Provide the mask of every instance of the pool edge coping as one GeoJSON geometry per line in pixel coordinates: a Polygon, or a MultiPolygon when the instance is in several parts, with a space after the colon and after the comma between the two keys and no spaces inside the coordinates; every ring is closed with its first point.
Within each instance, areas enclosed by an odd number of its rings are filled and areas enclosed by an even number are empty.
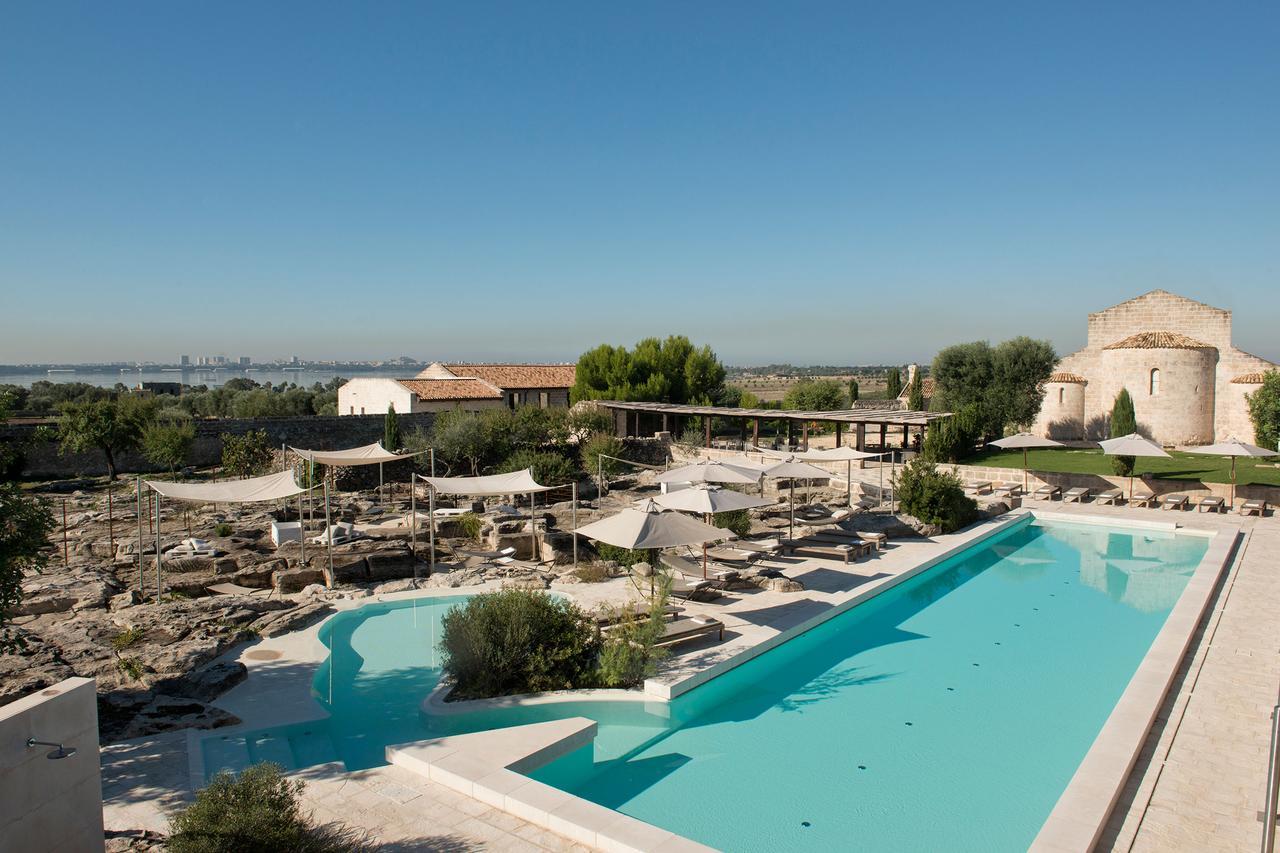
{"type": "MultiPolygon", "coordinates": [[[[1119,800],[1198,628],[1213,602],[1215,589],[1238,557],[1240,544],[1247,535],[1244,523],[1235,523],[1218,530],[1178,526],[1179,533],[1209,537],[1207,550],[1120,697],[1029,847],[1030,851],[1092,851],[1102,835],[1119,800]]],[[[1106,524],[1105,518],[1049,512],[1036,513],[1036,517],[1079,523],[1106,524]]]]}

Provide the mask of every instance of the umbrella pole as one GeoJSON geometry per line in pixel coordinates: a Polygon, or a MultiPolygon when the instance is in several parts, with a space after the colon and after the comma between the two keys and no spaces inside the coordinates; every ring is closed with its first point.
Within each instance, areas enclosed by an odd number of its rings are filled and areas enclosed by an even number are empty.
{"type": "Polygon", "coordinates": [[[852,464],[851,460],[847,460],[847,506],[852,508],[852,478],[851,474],[852,468],[852,464]]]}
{"type": "Polygon", "coordinates": [[[578,495],[577,484],[576,481],[571,484],[572,503],[572,507],[571,511],[573,536],[572,535],[573,549],[573,558],[575,569],[578,564],[577,516],[578,502],[578,495]]]}
{"type": "Polygon", "coordinates": [[[325,537],[327,548],[328,571],[326,577],[326,585],[332,588],[333,570],[333,552],[331,516],[330,506],[329,485],[328,478],[324,479],[324,487],[325,527],[325,537]]]}
{"type": "Polygon", "coordinates": [[[1236,460],[1235,456],[1231,456],[1231,508],[1234,509],[1234,504],[1236,489],[1236,460]]]}
{"type": "MultiPolygon", "coordinates": [[[[707,577],[708,559],[708,551],[707,542],[702,543],[703,558],[702,562],[703,576],[704,581],[707,577]]],[[[705,522],[710,525],[711,522],[711,514],[707,513],[705,516],[705,522]]]]}
{"type": "Polygon", "coordinates": [[[1027,448],[1024,447],[1024,491],[1025,494],[1028,490],[1028,471],[1027,448]]]}

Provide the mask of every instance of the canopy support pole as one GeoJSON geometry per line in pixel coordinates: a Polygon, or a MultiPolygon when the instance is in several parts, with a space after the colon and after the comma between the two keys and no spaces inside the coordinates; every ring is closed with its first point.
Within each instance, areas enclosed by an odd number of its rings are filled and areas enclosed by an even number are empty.
{"type": "Polygon", "coordinates": [[[794,502],[795,498],[794,483],[794,479],[789,479],[790,496],[789,507],[789,539],[794,539],[794,502]]]}
{"type": "Polygon", "coordinates": [[[414,576],[415,584],[418,579],[418,561],[416,553],[416,484],[414,481],[414,475],[411,471],[410,476],[411,530],[411,552],[414,562],[414,576]]]}
{"type": "Polygon", "coordinates": [[[332,589],[333,581],[333,556],[332,529],[330,509],[329,482],[328,476],[324,480],[325,538],[327,549],[327,561],[326,586],[332,589]]]}
{"type": "Polygon", "coordinates": [[[572,535],[573,551],[573,561],[576,569],[578,562],[577,515],[578,503],[578,494],[577,483],[576,481],[571,484],[572,504],[571,512],[573,536],[572,535]]]}
{"type": "Polygon", "coordinates": [[[429,497],[429,532],[430,538],[429,543],[430,553],[429,557],[430,573],[435,574],[435,558],[436,554],[435,541],[435,489],[433,485],[429,483],[428,499],[429,497]]]}
{"type": "Polygon", "coordinates": [[[529,492],[530,508],[530,519],[529,524],[531,539],[531,561],[536,562],[540,560],[536,531],[536,518],[534,512],[534,506],[535,492],[529,492]]]}
{"type": "Polygon", "coordinates": [[[852,460],[847,460],[847,506],[852,509],[852,478],[851,474],[852,468],[852,460]]]}
{"type": "Polygon", "coordinates": [[[145,594],[145,586],[143,556],[142,508],[142,491],[141,478],[137,477],[137,555],[139,578],[139,594],[145,594]]]}
{"type": "Polygon", "coordinates": [[[162,592],[161,559],[161,496],[157,491],[155,501],[155,552],[156,574],[157,602],[161,600],[162,592]]]}
{"type": "Polygon", "coordinates": [[[304,565],[306,562],[305,546],[306,536],[306,531],[304,521],[302,494],[299,493],[297,499],[299,515],[300,539],[300,560],[304,565]]]}
{"type": "Polygon", "coordinates": [[[378,462],[379,476],[378,501],[380,507],[385,503],[384,493],[383,462],[378,462]]]}

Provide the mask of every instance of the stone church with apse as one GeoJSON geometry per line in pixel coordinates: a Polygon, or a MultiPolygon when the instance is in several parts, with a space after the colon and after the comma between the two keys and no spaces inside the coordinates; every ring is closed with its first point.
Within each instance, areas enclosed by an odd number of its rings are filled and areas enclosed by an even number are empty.
{"type": "Polygon", "coordinates": [[[1245,396],[1260,387],[1265,373],[1279,366],[1233,346],[1231,312],[1161,290],[1154,290],[1089,316],[1086,347],[1061,359],[1045,386],[1045,397],[1032,431],[1057,440],[1096,440],[1107,437],[1110,412],[1119,390],[1127,388],[1133,400],[1140,432],[1167,446],[1199,445],[1232,439],[1255,441],[1245,396]]]}

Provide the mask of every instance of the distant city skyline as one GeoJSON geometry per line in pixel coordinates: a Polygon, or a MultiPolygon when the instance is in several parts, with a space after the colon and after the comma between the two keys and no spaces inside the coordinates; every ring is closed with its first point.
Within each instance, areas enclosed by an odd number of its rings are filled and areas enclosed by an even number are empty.
{"type": "Polygon", "coordinates": [[[167,361],[182,353],[308,359],[412,357],[486,361],[571,361],[589,346],[678,333],[712,346],[727,364],[924,362],[951,342],[1032,335],[1068,353],[1083,344],[1085,315],[1158,287],[1234,311],[1238,346],[1280,360],[1280,109],[1280,4],[1152,4],[727,4],[421,4],[113,5],[75,2],[8,7],[0,43],[0,362],[167,361]]]}

